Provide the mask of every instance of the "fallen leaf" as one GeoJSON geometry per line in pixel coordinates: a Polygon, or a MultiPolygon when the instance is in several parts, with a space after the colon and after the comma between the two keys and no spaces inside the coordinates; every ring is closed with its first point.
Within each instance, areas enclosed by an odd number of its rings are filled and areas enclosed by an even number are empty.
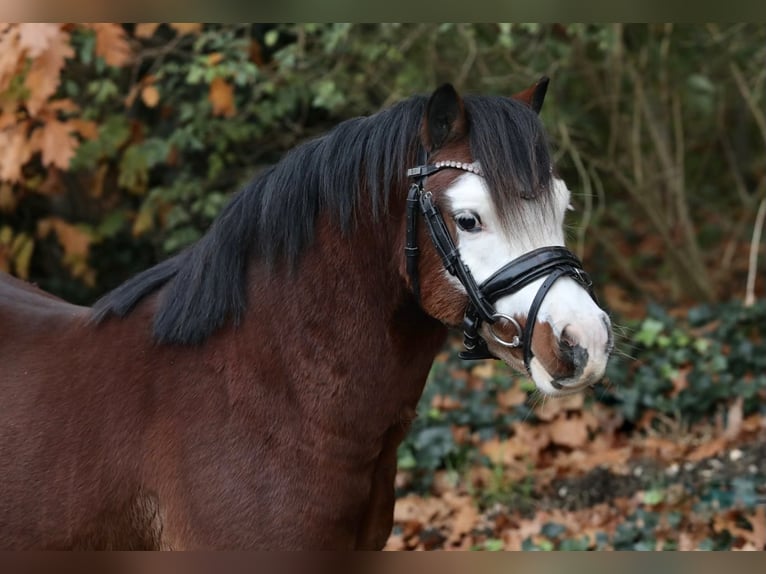
{"type": "Polygon", "coordinates": [[[665,461],[676,462],[681,456],[686,448],[679,441],[657,436],[649,436],[640,442],[640,446],[645,452],[647,456],[665,461]]]}
{"type": "Polygon", "coordinates": [[[517,385],[515,385],[508,390],[499,392],[497,396],[498,405],[505,409],[524,404],[527,400],[528,394],[517,385]]]}
{"type": "Polygon", "coordinates": [[[725,437],[722,436],[706,442],[696,448],[685,457],[690,461],[694,462],[717,455],[727,447],[728,441],[725,437]]]}
{"type": "Polygon", "coordinates": [[[437,498],[426,498],[415,495],[408,495],[397,500],[394,509],[394,521],[398,523],[416,522],[426,525],[440,516],[445,516],[449,514],[449,509],[444,500],[437,498]]]}
{"type": "Polygon", "coordinates": [[[561,414],[570,411],[577,411],[581,410],[584,402],[584,397],[582,393],[548,400],[540,404],[535,410],[535,416],[540,420],[548,422],[553,420],[561,414]]]}
{"type": "Polygon", "coordinates": [[[566,418],[561,418],[554,420],[549,426],[550,437],[552,442],[559,445],[575,448],[580,447],[586,444],[588,440],[588,431],[585,422],[579,417],[566,418]]]}
{"type": "Polygon", "coordinates": [[[457,496],[451,492],[445,493],[445,498],[451,506],[455,509],[454,514],[451,519],[450,532],[446,542],[447,546],[455,546],[467,535],[473,530],[479,519],[479,514],[472,498],[465,496],[457,496]]]}

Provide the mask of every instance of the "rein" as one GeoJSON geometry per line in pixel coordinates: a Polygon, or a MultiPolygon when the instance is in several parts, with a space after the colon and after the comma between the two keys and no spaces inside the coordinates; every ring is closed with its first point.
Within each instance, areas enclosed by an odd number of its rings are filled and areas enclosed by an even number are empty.
{"type": "Polygon", "coordinates": [[[443,160],[430,165],[424,159],[419,166],[409,169],[406,174],[415,180],[411,186],[407,198],[406,267],[416,299],[420,302],[420,288],[418,268],[419,247],[417,241],[418,212],[423,217],[433,244],[446,270],[460,281],[469,296],[463,320],[464,349],[459,357],[467,360],[497,358],[489,349],[485,340],[478,332],[483,322],[489,324],[489,333],[496,342],[508,348],[522,348],[525,367],[529,373],[532,356],[532,337],[537,315],[545,297],[556,281],[562,277],[572,277],[596,300],[590,279],[579,260],[571,251],[561,246],[541,247],[525,254],[508,263],[479,285],[460,256],[459,250],[448,231],[444,218],[434,202],[432,193],[424,189],[428,176],[444,169],[456,169],[480,175],[482,171],[474,164],[443,160]],[[515,319],[496,310],[494,304],[500,297],[515,293],[544,276],[548,276],[539,288],[527,314],[526,324],[523,329],[515,319]],[[503,340],[492,328],[498,320],[505,320],[514,325],[518,334],[510,341],[503,340]]]}

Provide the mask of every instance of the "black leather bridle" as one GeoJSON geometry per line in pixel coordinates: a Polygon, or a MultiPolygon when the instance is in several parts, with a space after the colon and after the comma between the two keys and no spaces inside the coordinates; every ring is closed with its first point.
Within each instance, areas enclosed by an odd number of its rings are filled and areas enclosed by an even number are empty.
{"type": "Polygon", "coordinates": [[[584,287],[598,305],[592,289],[592,283],[578,258],[563,246],[543,247],[524,254],[508,263],[478,286],[470,270],[460,257],[460,253],[430,192],[424,189],[428,176],[444,169],[457,169],[481,175],[481,171],[474,165],[452,161],[442,161],[430,164],[423,158],[422,164],[408,170],[407,176],[416,179],[410,188],[407,199],[406,244],[405,249],[406,267],[416,299],[420,300],[420,290],[418,268],[419,249],[417,241],[418,214],[422,215],[433,243],[447,271],[458,279],[468,293],[468,302],[463,319],[464,351],[459,354],[461,358],[470,360],[475,359],[498,358],[489,351],[486,341],[479,333],[482,322],[488,323],[491,336],[500,344],[509,348],[522,347],[525,367],[529,372],[532,356],[532,335],[538,312],[545,297],[555,282],[562,277],[571,277],[584,287]],[[497,312],[493,304],[501,297],[515,293],[536,280],[547,276],[538,290],[528,312],[524,328],[513,318],[497,312]],[[499,320],[509,321],[516,327],[518,334],[510,341],[504,341],[491,327],[499,320]]]}

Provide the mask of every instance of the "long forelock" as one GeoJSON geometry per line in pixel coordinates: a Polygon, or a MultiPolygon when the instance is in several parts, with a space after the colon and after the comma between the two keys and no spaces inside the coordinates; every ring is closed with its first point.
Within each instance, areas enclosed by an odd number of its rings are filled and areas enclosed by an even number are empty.
{"type": "Polygon", "coordinates": [[[510,227],[516,219],[523,216],[525,203],[532,200],[545,209],[552,195],[551,156],[547,137],[538,115],[525,104],[509,98],[489,96],[466,96],[465,102],[470,124],[469,136],[471,153],[474,160],[480,163],[490,195],[503,226],[510,227]]]}

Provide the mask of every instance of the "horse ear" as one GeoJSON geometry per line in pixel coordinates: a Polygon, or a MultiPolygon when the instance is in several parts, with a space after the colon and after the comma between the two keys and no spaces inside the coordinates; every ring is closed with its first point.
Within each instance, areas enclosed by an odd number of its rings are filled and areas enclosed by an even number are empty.
{"type": "Polygon", "coordinates": [[[431,96],[427,105],[423,135],[425,145],[431,151],[438,149],[447,142],[455,139],[465,134],[467,124],[463,102],[455,89],[451,84],[447,83],[438,88],[431,96]]]}
{"type": "Polygon", "coordinates": [[[543,75],[535,84],[524,90],[512,96],[515,99],[525,103],[537,113],[539,113],[542,107],[549,83],[549,78],[543,75]]]}

